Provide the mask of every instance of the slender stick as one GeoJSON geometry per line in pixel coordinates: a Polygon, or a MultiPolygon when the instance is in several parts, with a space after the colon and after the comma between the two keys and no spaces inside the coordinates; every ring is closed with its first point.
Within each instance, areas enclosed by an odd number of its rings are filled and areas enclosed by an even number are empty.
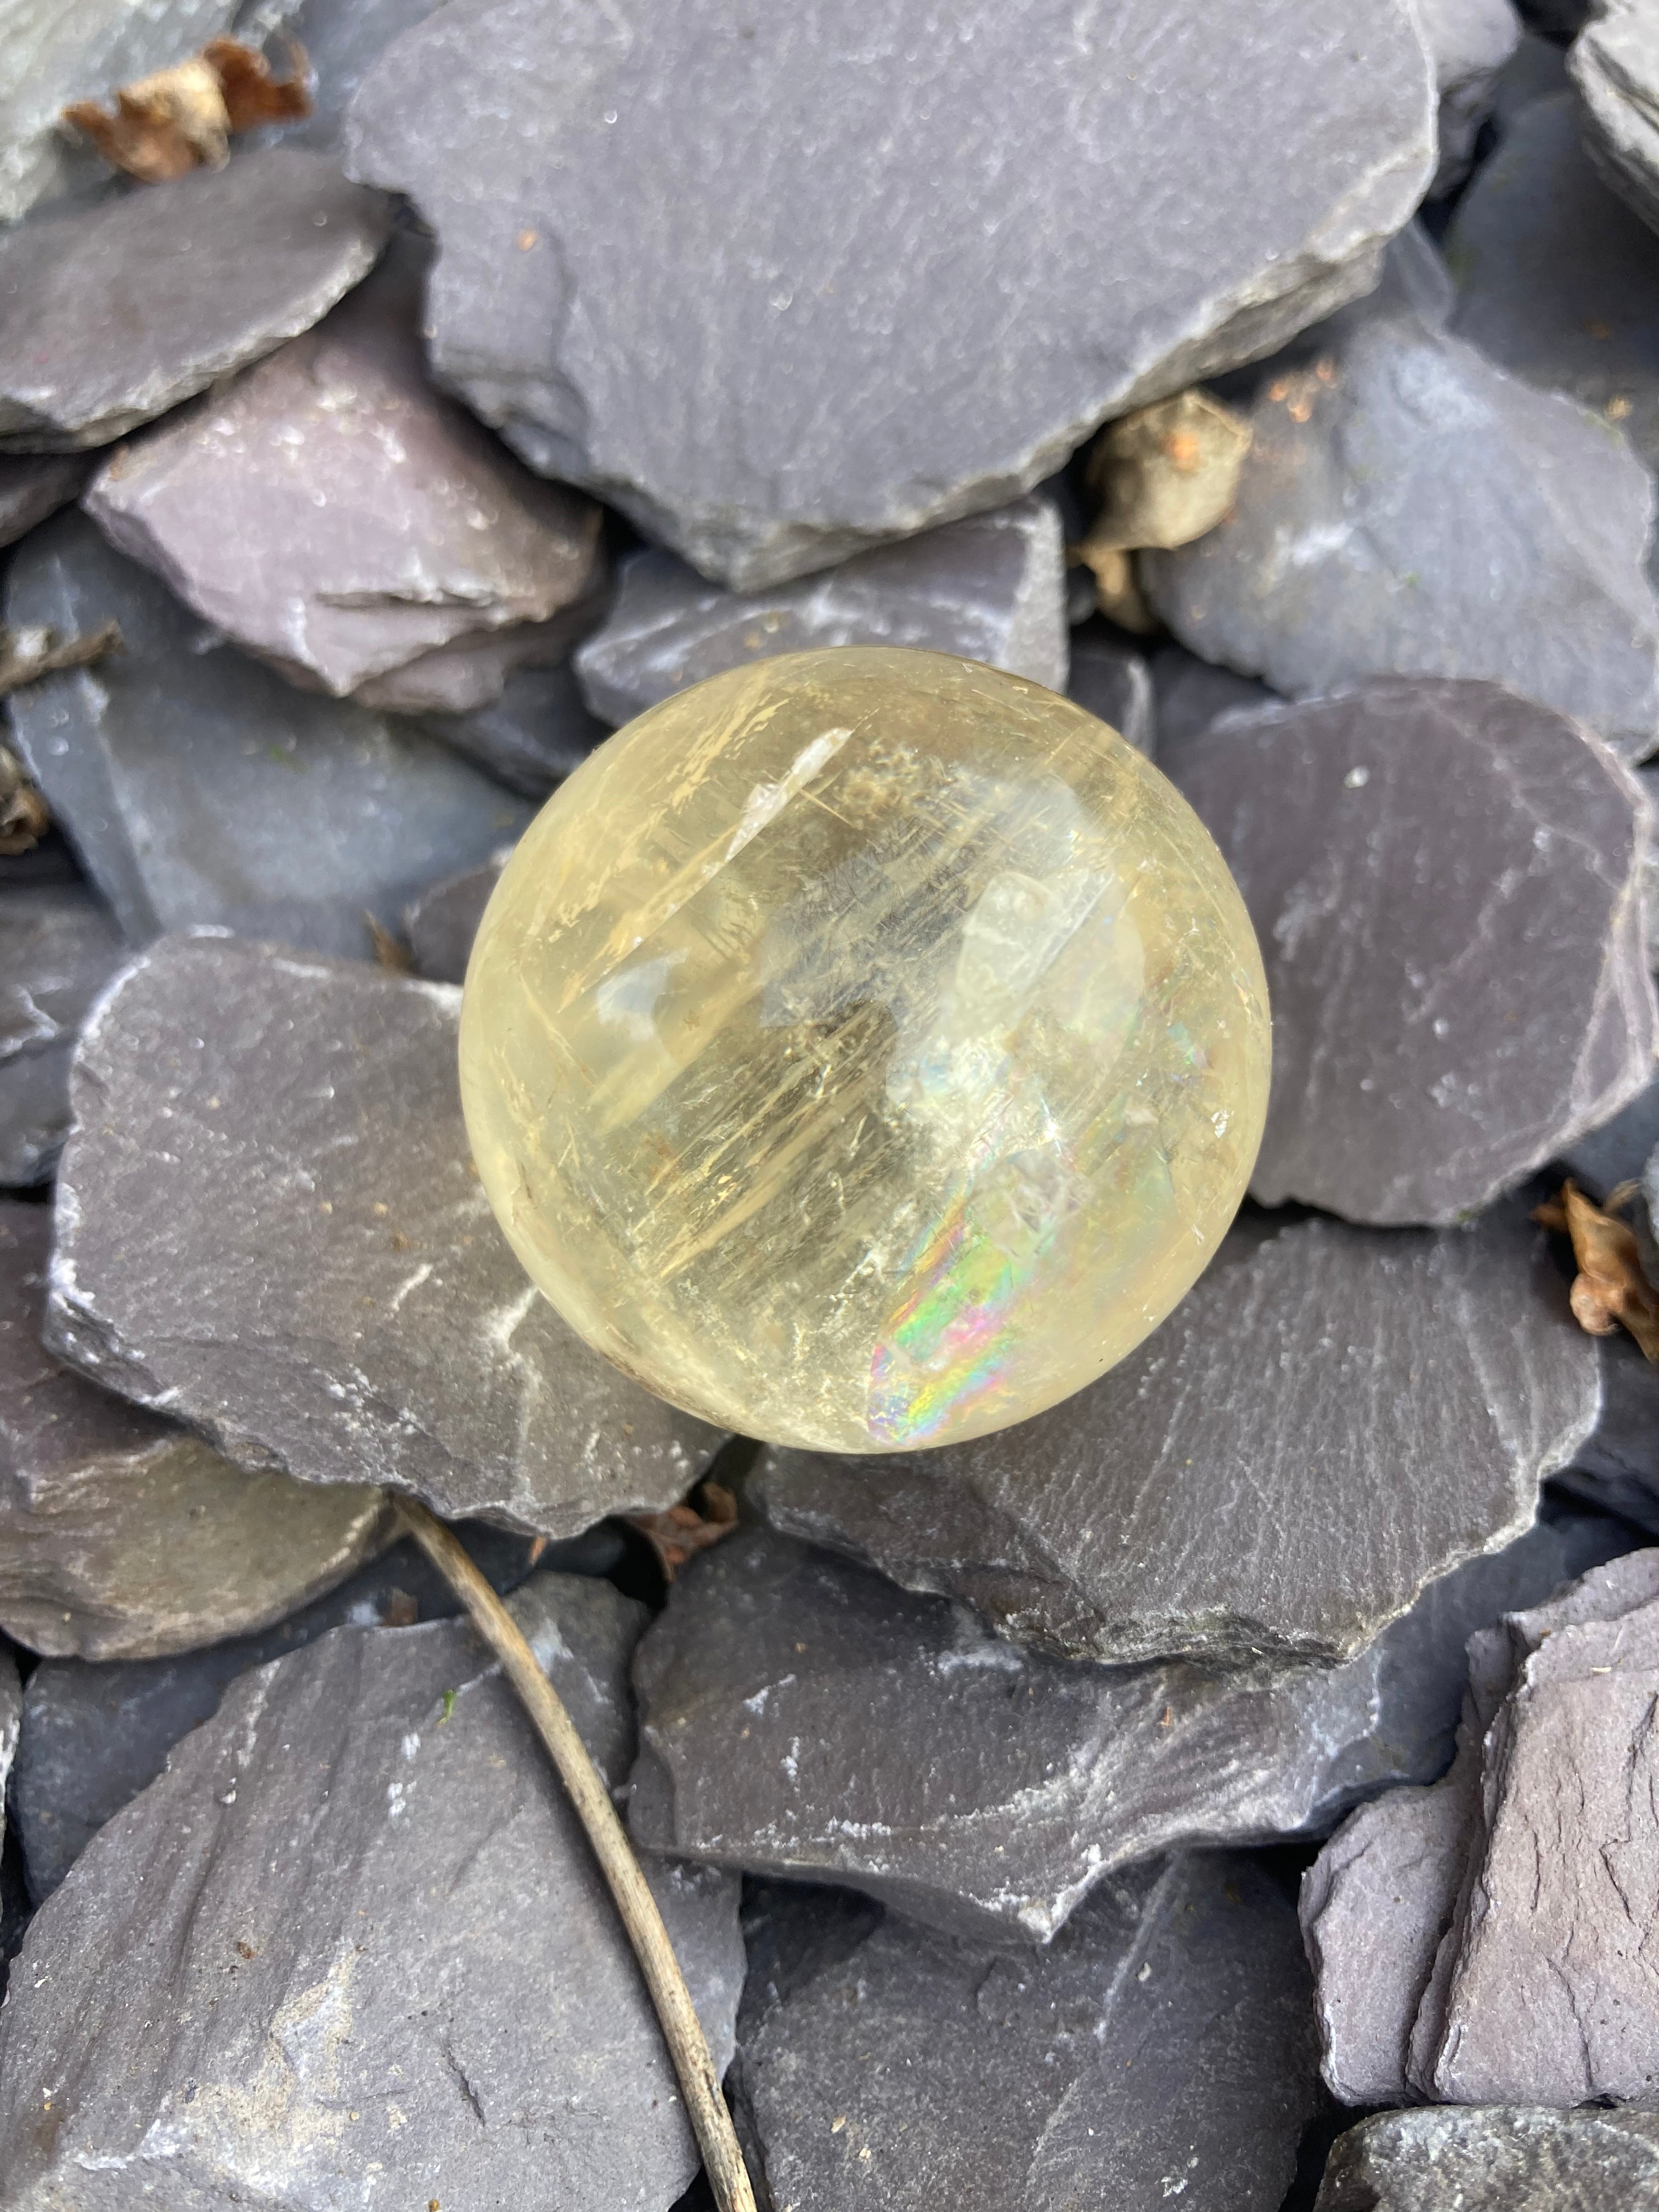
{"type": "Polygon", "coordinates": [[[496,1655],[553,1761],[605,1877],[647,1985],[677,2072],[720,2212],[757,2212],[750,2184],[709,2050],[660,1914],[601,1777],[559,1698],[511,1615],[451,1530],[413,1499],[399,1499],[399,1511],[412,1536],[461,1600],[477,1628],[496,1655]]]}

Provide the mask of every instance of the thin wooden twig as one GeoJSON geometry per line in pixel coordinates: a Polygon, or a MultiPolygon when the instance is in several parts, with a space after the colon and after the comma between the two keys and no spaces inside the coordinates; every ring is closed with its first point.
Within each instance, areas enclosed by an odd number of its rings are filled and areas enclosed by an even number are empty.
{"type": "Polygon", "coordinates": [[[720,2212],[757,2212],[752,2190],[709,2049],[662,1918],[601,1777],[562,1702],[511,1615],[453,1533],[417,1502],[403,1498],[398,1508],[410,1534],[459,1598],[521,1700],[555,1765],[605,1875],[645,1978],[672,2059],[720,2212]]]}

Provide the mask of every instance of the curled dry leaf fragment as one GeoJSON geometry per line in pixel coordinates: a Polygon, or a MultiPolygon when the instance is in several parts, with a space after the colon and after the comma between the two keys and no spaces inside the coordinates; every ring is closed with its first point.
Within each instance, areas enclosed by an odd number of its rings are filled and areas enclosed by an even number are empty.
{"type": "Polygon", "coordinates": [[[686,1503],[678,1504],[661,1512],[624,1516],[625,1522],[648,1539],[656,1554],[666,1581],[672,1582],[676,1572],[696,1553],[713,1546],[732,1532],[738,1523],[737,1502],[732,1493],[714,1481],[704,1481],[699,1490],[702,1510],[686,1503]]]}
{"type": "Polygon", "coordinates": [[[278,82],[262,53],[235,40],[217,38],[196,56],[117,89],[113,114],[95,101],[76,102],[64,110],[64,120],[88,138],[106,161],[143,182],[158,182],[181,176],[198,167],[222,167],[228,158],[229,134],[269,123],[301,119],[312,112],[306,54],[296,42],[289,42],[289,76],[278,82]]]}
{"type": "Polygon", "coordinates": [[[1191,389],[1127,415],[1103,428],[1089,458],[1085,480],[1100,501],[1097,520],[1072,557],[1094,572],[1101,611],[1131,629],[1155,628],[1133,579],[1129,553],[1143,547],[1175,548],[1204,535],[1222,520],[1232,504],[1253,433],[1244,420],[1201,390],[1191,389]]]}
{"type": "Polygon", "coordinates": [[[51,815],[44,798],[10,749],[0,744],[0,856],[16,856],[33,848],[51,826],[51,815]]]}
{"type": "Polygon", "coordinates": [[[89,664],[122,649],[123,641],[119,625],[112,620],[86,635],[60,641],[57,633],[49,628],[0,629],[0,697],[47,675],[89,664]]]}
{"type": "MultiPolygon", "coordinates": [[[[1559,1197],[1536,1208],[1534,1218],[1544,1227],[1569,1234],[1579,1271],[1569,1295],[1573,1315],[1586,1333],[1606,1336],[1621,1322],[1650,1360],[1659,1364],[1659,1291],[1650,1282],[1641,1265],[1636,1238],[1631,1228],[1591,1202],[1571,1179],[1564,1183],[1559,1197]]],[[[1629,1192],[1613,1193],[1614,1201],[1629,1192]]]]}

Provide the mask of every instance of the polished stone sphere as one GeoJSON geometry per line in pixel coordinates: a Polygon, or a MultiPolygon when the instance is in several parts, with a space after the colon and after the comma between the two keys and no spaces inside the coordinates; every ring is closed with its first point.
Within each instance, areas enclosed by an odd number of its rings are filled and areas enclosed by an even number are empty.
{"type": "Polygon", "coordinates": [[[465,1115],[484,1189],[526,1271],[577,1332],[652,1391],[717,1424],[776,1443],[848,1452],[911,1449],[972,1437],[1036,1414],[1097,1377],[1153,1329],[1204,1268],[1243,1194],[1262,1131],[1270,1066],[1266,981],[1249,920],[1217,847],[1172,785],[1098,719],[1028,681],[933,653],[851,647],[783,656],[714,677],[647,711],[599,749],[550,799],[509,860],[480,927],[466,980],[459,1046],[465,1115]]]}

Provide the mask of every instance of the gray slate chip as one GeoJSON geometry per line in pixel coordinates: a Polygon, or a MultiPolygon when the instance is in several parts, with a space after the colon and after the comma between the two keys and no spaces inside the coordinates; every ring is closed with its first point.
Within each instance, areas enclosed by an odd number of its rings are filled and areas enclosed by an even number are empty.
{"type": "Polygon", "coordinates": [[[1432,1581],[1467,1559],[1511,1542],[1532,1523],[1540,1478],[1568,1462],[1595,1419],[1599,1388],[1595,1343],[1575,1325],[1547,1241],[1516,1206],[1503,1206],[1470,1229],[1402,1236],[1315,1218],[1272,1230],[1257,1216],[1239,1223],[1180,1308],[1133,1354],[1090,1388],[1038,1419],[968,1444],[866,1459],[772,1451],[754,1492],[773,1526],[867,1560],[906,1588],[961,1597],[1006,1633],[1070,1656],[1118,1663],[1181,1655],[1219,1664],[1352,1657],[1432,1581]]]}
{"type": "Polygon", "coordinates": [[[623,563],[616,604],[603,625],[575,652],[574,666],[589,708],[602,720],[617,726],[678,690],[729,669],[783,653],[844,645],[882,645],[942,652],[1003,668],[1059,692],[1066,689],[1067,658],[1064,556],[1059,513],[1051,499],[1035,495],[853,557],[819,574],[766,590],[734,592],[708,583],[671,553],[647,549],[623,563]]]}
{"type": "Polygon", "coordinates": [[[1581,98],[1586,148],[1609,184],[1650,227],[1659,229],[1659,25],[1644,0],[1595,0],[1589,18],[1572,46],[1568,68],[1581,98]]]}
{"type": "Polygon", "coordinates": [[[283,1469],[307,1482],[368,1481],[414,1492],[445,1517],[474,1515],[532,1532],[572,1535],[611,1511],[665,1507],[682,1495],[722,1442],[720,1433],[654,1400],[577,1339],[522,1274],[472,1171],[456,1085],[458,991],[359,963],[299,958],[222,935],[167,939],[133,962],[82,1035],[72,1083],[79,1125],[63,1155],[49,1336],[52,1347],[112,1389],[185,1419],[241,1466],[283,1469]]]}
{"type": "Polygon", "coordinates": [[[1507,376],[1468,344],[1402,307],[1348,318],[1322,358],[1263,378],[1249,415],[1255,435],[1231,514],[1193,545],[1139,556],[1139,580],[1156,611],[1191,652],[1260,678],[1282,696],[1309,697],[1370,676],[1482,678],[1499,683],[1589,726],[1629,760],[1640,760],[1659,743],[1659,607],[1643,568],[1655,510],[1652,480],[1621,439],[1571,400],[1507,376]]]}
{"type": "Polygon", "coordinates": [[[1563,1490],[1623,1517],[1659,1539],[1659,1371],[1621,1328],[1597,1341],[1601,1373],[1601,1406],[1594,1429],[1575,1450],[1572,1465],[1559,1478],[1563,1490]]]}
{"type": "Polygon", "coordinates": [[[1158,725],[1154,679],[1145,658],[1106,632],[1105,625],[1091,624],[1072,634],[1067,696],[1104,721],[1149,759],[1156,756],[1158,725]]]}
{"type": "Polygon", "coordinates": [[[1618,2111],[1564,2112],[1523,2106],[1423,2109],[1373,2115],[1340,2137],[1330,2154],[1315,2212],[1653,2212],[1659,2205],[1659,2119],[1650,2114],[1618,2111]]]}
{"type": "Polygon", "coordinates": [[[1659,1146],[1659,1074],[1657,1071],[1646,1086],[1608,1121],[1564,1148],[1557,1156],[1560,1166],[1598,1203],[1621,1182],[1639,1178],[1650,1156],[1659,1146]]]}
{"type": "Polygon", "coordinates": [[[635,1656],[641,1747],[630,1793],[630,1828],[650,1848],[763,1875],[846,1882],[933,1926],[981,1941],[1047,1940],[1115,1868],[1178,1846],[1243,1844],[1325,1832],[1356,1800],[1394,1783],[1430,1781],[1444,1767],[1463,1687],[1465,1638],[1507,1608],[1545,1597],[1564,1578],[1631,1544],[1618,1522],[1583,1516],[1534,1528],[1503,1552],[1472,1560],[1431,1586],[1370,1648],[1343,1667],[1212,1671],[1181,1662],[1119,1669],[1058,1662],[997,1638],[960,1604],[902,1593],[865,1567],[758,1528],[744,1528],[682,1572],[635,1656]]]}
{"type": "Polygon", "coordinates": [[[506,848],[482,866],[435,884],[405,909],[404,930],[417,975],[429,981],[460,985],[464,981],[473,939],[511,848],[506,848]]]}
{"type": "Polygon", "coordinates": [[[81,885],[71,884],[10,887],[0,882],[0,1185],[27,1187],[49,1179],[67,1127],[69,1061],[76,1033],[89,1004],[123,958],[119,933],[103,903],[81,885]]]}
{"type": "Polygon", "coordinates": [[[1473,162],[1478,133],[1494,101],[1498,76],[1517,46],[1521,26],[1510,0],[1419,0],[1419,20],[1434,67],[1439,102],[1437,121],[1438,160],[1428,197],[1442,198],[1464,179],[1473,162]]]}
{"type": "Polygon", "coordinates": [[[750,1977],[740,2019],[737,2096],[775,2203],[802,2212],[1063,2212],[1176,2202],[1192,2212],[1276,2212],[1291,2175],[1298,2136],[1313,2106],[1314,2061],[1305,1972],[1289,1904],[1258,1861],[1222,1853],[1179,1856],[1120,1881],[1085,1905],[1049,1948],[1011,1955],[936,1934],[893,1916],[865,1929],[831,1895],[773,1893],[750,1922],[750,1977]]]}
{"type": "Polygon", "coordinates": [[[1250,1188],[1263,1205],[1296,1199],[1375,1224],[1456,1222],[1612,1118],[1652,1081],[1659,1025],[1641,921],[1648,804],[1632,777],[1608,751],[1559,714],[1491,684],[1381,678],[1322,701],[1265,708],[1164,749],[1162,764],[1216,838],[1244,896],[1263,952],[1275,1025],[1268,1123],[1250,1188]]]}
{"type": "Polygon", "coordinates": [[[199,170],[0,234],[0,451],[60,453],[110,442],[310,327],[370,269],[389,235],[390,202],[346,180],[329,157],[294,148],[239,154],[223,171],[199,170]]]}
{"type": "Polygon", "coordinates": [[[541,471],[596,489],[705,574],[750,591],[1018,495],[1052,472],[1101,421],[1271,349],[1374,280],[1377,252],[1419,200],[1433,162],[1431,74],[1404,0],[1265,0],[1222,14],[1196,0],[1044,0],[1015,11],[975,0],[943,38],[903,0],[875,0],[853,15],[828,0],[740,22],[712,0],[659,12],[629,0],[598,16],[574,0],[459,0],[398,39],[364,77],[346,123],[351,173],[410,196],[442,246],[429,304],[434,370],[541,471]]]}
{"type": "Polygon", "coordinates": [[[423,715],[420,726],[476,763],[502,785],[532,799],[543,799],[610,735],[609,728],[589,712],[568,663],[554,667],[517,667],[507,672],[499,697],[465,713],[423,715]]]}
{"type": "MultiPolygon", "coordinates": [[[[199,2212],[273,2199],[298,2212],[333,2212],[372,2175],[391,2203],[605,2205],[607,2212],[666,2212],[698,2166],[660,2032],[607,1892],[546,1757],[508,1687],[459,1622],[397,1630],[342,1630],[234,1683],[216,1717],[179,1744],[163,1776],[104,1827],[31,1925],[0,2023],[0,2158],[9,2212],[125,2207],[147,2191],[199,2212]],[[41,2128],[43,2080],[61,2117],[41,2128]]],[[[513,1603],[604,1769],[620,1773],[630,1747],[626,1657],[644,1613],[604,1583],[542,1574],[513,1603]]],[[[653,1880],[717,2057],[728,2057],[743,1966],[734,1881],[661,1866],[653,1880]]]]}
{"type": "Polygon", "coordinates": [[[394,930],[410,897],[518,836],[532,810],[421,729],[356,705],[307,693],[217,641],[152,574],[112,550],[84,515],[64,514],[34,534],[13,558],[5,597],[5,620],[84,635],[111,617],[120,622],[125,650],[86,670],[52,676],[13,694],[9,704],[17,747],[129,939],[141,943],[167,929],[213,923],[309,949],[365,957],[372,949],[365,910],[394,930]]]}
{"type": "Polygon", "coordinates": [[[182,1650],[273,1622],[343,1579],[384,1546],[389,1531],[382,1497],[362,1486],[317,1489],[275,1473],[246,1474],[173,1421],[137,1408],[61,1364],[40,1346],[52,1214],[46,1206],[0,1199],[0,1628],[36,1651],[104,1660],[182,1650]]]}
{"type": "Polygon", "coordinates": [[[427,252],[413,238],[398,238],[376,270],[324,319],[190,411],[119,448],[94,477],[82,503],[117,548],[155,571],[204,621],[299,684],[340,696],[369,689],[381,708],[476,707],[500,690],[506,672],[494,647],[519,651],[533,627],[542,657],[557,659],[598,616],[605,574],[596,505],[534,477],[459,406],[432,391],[418,331],[427,252]]]}
{"type": "Polygon", "coordinates": [[[1206,728],[1224,714],[1274,704],[1276,696],[1259,682],[1201,660],[1179,645],[1161,646],[1150,663],[1157,729],[1160,743],[1172,746],[1206,728]]]}
{"type": "Polygon", "coordinates": [[[0,455],[0,547],[14,542],[77,495],[91,466],[87,459],[70,455],[17,457],[0,455]]]}
{"type": "MultiPolygon", "coordinates": [[[[404,1540],[330,1593],[264,1630],[172,1656],[126,1660],[45,1659],[31,1672],[11,1802],[31,1899],[38,1905],[55,1890],[98,1830],[161,1772],[173,1746],[215,1714],[229,1684],[251,1669],[307,1645],[336,1627],[400,1626],[453,1616],[461,1609],[452,1591],[410,1540],[404,1540]]],[[[471,1522],[459,1530],[471,1556],[499,1592],[514,1589],[532,1572],[532,1540],[471,1522]]],[[[623,1557],[623,1537],[614,1526],[603,1524],[582,1536],[541,1549],[533,1564],[562,1573],[607,1574],[623,1557]]]]}

